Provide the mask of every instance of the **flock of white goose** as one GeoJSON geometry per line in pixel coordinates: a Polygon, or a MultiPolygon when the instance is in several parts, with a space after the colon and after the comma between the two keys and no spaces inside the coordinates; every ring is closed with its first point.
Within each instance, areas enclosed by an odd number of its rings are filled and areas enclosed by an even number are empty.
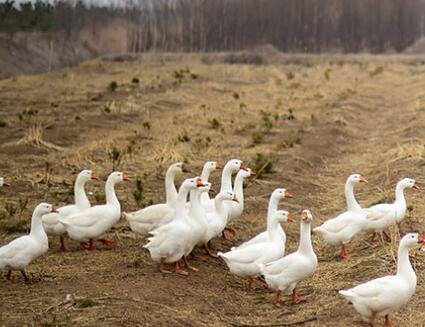
{"type": "MultiPolygon", "coordinates": [[[[279,200],[292,196],[285,188],[277,188],[272,192],[269,202],[267,216],[267,229],[249,240],[225,253],[219,252],[215,254],[211,246],[211,240],[221,235],[226,238],[225,230],[235,235],[236,231],[227,226],[230,221],[240,216],[244,210],[243,180],[256,174],[240,160],[231,159],[223,168],[214,161],[206,162],[200,177],[185,179],[177,192],[175,184],[175,176],[185,171],[182,163],[176,163],[170,166],[165,177],[166,202],[149,206],[133,213],[123,213],[133,232],[150,235],[145,246],[154,261],[158,262],[160,272],[169,273],[165,264],[175,264],[174,272],[185,276],[189,273],[184,269],[199,270],[189,264],[188,258],[195,247],[202,246],[210,256],[221,257],[233,274],[248,279],[248,289],[252,286],[255,277],[276,292],[272,302],[277,306],[281,307],[280,298],[281,293],[292,293],[292,301],[300,301],[296,290],[297,284],[312,275],[317,268],[318,260],[311,243],[311,224],[313,216],[310,210],[304,209],[301,213],[299,247],[295,252],[285,255],[286,234],[280,223],[295,220],[286,210],[278,210],[279,200]],[[218,169],[223,169],[220,191],[214,198],[210,198],[211,185],[208,181],[210,174],[218,169]],[[236,178],[232,184],[232,176],[236,172],[236,178]]],[[[35,259],[49,250],[47,234],[60,236],[61,250],[66,250],[64,236],[79,242],[86,250],[92,250],[95,240],[107,245],[113,245],[117,242],[102,237],[121,218],[121,208],[114,188],[117,183],[130,180],[123,172],[114,172],[109,175],[105,186],[106,204],[91,206],[84,189],[85,183],[97,178],[94,170],[83,170],[77,177],[74,188],[75,203],[54,210],[51,204],[41,203],[33,211],[30,233],[14,240],[0,248],[0,268],[7,271],[6,277],[10,279],[12,270],[20,271],[26,280],[25,268],[35,259]]],[[[358,183],[367,182],[365,178],[357,173],[348,177],[345,186],[347,210],[312,230],[318,234],[329,244],[341,247],[340,258],[348,259],[350,255],[345,247],[361,231],[373,233],[372,242],[379,233],[389,238],[386,229],[404,218],[406,211],[405,188],[419,188],[414,180],[406,177],[397,183],[394,203],[378,204],[364,210],[354,197],[354,186],[358,183]]],[[[408,250],[424,240],[423,234],[409,233],[401,239],[398,252],[397,274],[375,279],[339,293],[348,300],[367,322],[374,326],[378,317],[385,317],[385,326],[391,326],[389,314],[407,303],[415,291],[416,275],[410,263],[408,250]]],[[[1,177],[0,186],[9,186],[1,177]]]]}

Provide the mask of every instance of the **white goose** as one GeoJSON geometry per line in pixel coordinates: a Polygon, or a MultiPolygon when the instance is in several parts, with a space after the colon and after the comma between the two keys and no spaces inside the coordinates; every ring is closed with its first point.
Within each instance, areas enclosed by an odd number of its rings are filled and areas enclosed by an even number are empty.
{"type": "Polygon", "coordinates": [[[114,240],[108,240],[100,237],[105,233],[116,223],[119,221],[121,214],[121,207],[114,188],[117,183],[124,181],[130,181],[127,175],[121,172],[112,172],[109,176],[105,185],[106,204],[94,206],[75,214],[65,217],[59,218],[59,222],[64,225],[68,234],[71,239],[81,242],[81,244],[85,249],[90,250],[93,248],[93,241],[97,240],[107,245],[114,245],[118,242],[114,240]]]}
{"type": "Polygon", "coordinates": [[[12,270],[20,270],[25,280],[29,280],[25,272],[25,268],[34,260],[38,257],[47,252],[48,248],[48,239],[42,224],[42,216],[53,211],[52,205],[45,203],[40,203],[33,212],[31,222],[31,229],[29,235],[22,236],[14,240],[0,248],[0,269],[8,271],[5,278],[10,279],[12,270]]]}
{"type": "Polygon", "coordinates": [[[382,232],[388,240],[391,240],[390,236],[384,231],[389,227],[396,222],[399,223],[405,216],[407,206],[404,194],[404,188],[411,188],[420,189],[414,179],[408,178],[404,178],[397,183],[395,191],[395,200],[392,204],[387,203],[379,204],[363,209],[366,213],[367,223],[364,230],[373,232],[372,238],[372,242],[375,241],[377,234],[382,232]]]}
{"type": "Polygon", "coordinates": [[[279,231],[278,227],[281,222],[291,221],[295,221],[286,210],[277,210],[268,220],[267,230],[268,236],[267,240],[263,242],[259,242],[240,248],[230,251],[226,253],[218,252],[218,256],[223,258],[229,269],[234,274],[241,277],[248,278],[247,288],[252,290],[253,277],[259,277],[260,273],[260,268],[259,264],[266,264],[277,260],[283,257],[285,253],[285,244],[286,238],[284,239],[279,231]]]}
{"type": "Polygon", "coordinates": [[[396,275],[387,276],[372,280],[347,290],[342,290],[338,292],[352,303],[356,311],[372,326],[376,325],[375,321],[380,317],[385,317],[385,326],[392,326],[389,315],[394,311],[398,310],[408,302],[414,293],[416,288],[417,278],[409,260],[409,249],[420,243],[424,243],[425,237],[416,233],[409,233],[402,238],[399,244],[396,275]]]}
{"type": "Polygon", "coordinates": [[[281,306],[280,301],[281,292],[289,293],[292,292],[292,298],[295,303],[301,299],[296,292],[296,285],[302,280],[307,278],[313,274],[316,269],[318,261],[313,249],[311,241],[311,221],[313,220],[313,216],[309,210],[303,210],[300,231],[300,242],[297,251],[290,254],[276,261],[270,263],[266,265],[260,264],[261,272],[265,279],[268,286],[277,291],[273,300],[274,304],[279,307],[281,306]]]}
{"type": "Polygon", "coordinates": [[[203,245],[202,241],[205,237],[208,228],[205,208],[201,205],[201,196],[211,190],[211,183],[206,183],[202,180],[204,185],[190,191],[190,206],[188,214],[189,219],[192,226],[192,234],[188,241],[188,247],[183,257],[184,262],[186,267],[195,271],[197,271],[197,269],[191,266],[187,260],[187,256],[191,253],[196,245],[203,245]]]}
{"type": "MultiPolygon", "coordinates": [[[[270,197],[267,214],[267,226],[269,221],[274,214],[278,209],[278,205],[280,200],[284,198],[292,198],[293,196],[286,189],[282,188],[276,188],[272,193],[270,197]]],[[[251,239],[243,243],[237,247],[230,248],[233,250],[237,248],[241,248],[245,246],[260,242],[266,242],[269,238],[269,234],[267,230],[260,233],[251,239]]],[[[281,225],[278,225],[278,231],[286,242],[286,235],[281,225]]]]}
{"type": "MultiPolygon", "coordinates": [[[[220,164],[215,161],[208,161],[204,164],[203,169],[201,174],[201,178],[204,184],[207,184],[209,180],[210,174],[216,170],[222,170],[223,168],[220,164]]],[[[206,202],[210,200],[209,193],[207,192],[202,192],[201,195],[201,202],[206,202]]]]}
{"type": "Polygon", "coordinates": [[[177,197],[177,191],[175,185],[175,176],[184,172],[185,172],[184,166],[181,161],[170,166],[166,172],[165,181],[166,202],[149,206],[132,213],[123,213],[128,222],[132,231],[137,233],[146,234],[158,227],[170,222],[172,216],[174,212],[174,207],[177,197]]]}
{"type": "MultiPolygon", "coordinates": [[[[233,192],[232,183],[232,175],[237,172],[241,169],[246,170],[247,168],[246,164],[242,161],[237,159],[230,159],[223,168],[221,180],[220,192],[233,192]]],[[[214,212],[215,208],[215,203],[213,198],[208,201],[203,203],[208,213],[209,212],[214,212]]],[[[233,206],[232,203],[226,203],[225,205],[229,213],[231,212],[233,206]]]]}
{"type": "Polygon", "coordinates": [[[171,222],[158,228],[151,232],[153,236],[148,239],[149,242],[143,247],[149,250],[151,257],[154,261],[159,262],[159,272],[170,272],[164,269],[164,263],[175,263],[175,272],[185,276],[189,274],[182,269],[179,262],[187,252],[191,244],[192,231],[193,225],[186,209],[186,201],[188,193],[192,190],[204,186],[201,178],[191,178],[184,181],[179,190],[175,206],[175,210],[171,222]]]}
{"type": "Polygon", "coordinates": [[[78,175],[75,182],[74,187],[74,194],[75,204],[64,206],[57,209],[57,212],[47,214],[42,217],[43,226],[45,231],[48,235],[56,235],[60,236],[61,251],[67,251],[65,244],[63,235],[67,232],[65,226],[59,222],[59,218],[68,216],[89,208],[91,206],[84,189],[86,182],[97,179],[96,172],[93,170],[82,170],[78,175]]]}
{"type": "Polygon", "coordinates": [[[218,257],[211,251],[211,240],[216,237],[220,235],[225,229],[228,217],[228,211],[225,205],[226,202],[231,200],[237,202],[239,201],[236,195],[231,192],[223,191],[218,194],[214,199],[215,208],[213,212],[206,212],[207,231],[204,235],[204,239],[201,241],[207,254],[213,257],[218,257]]]}
{"type": "Polygon", "coordinates": [[[340,257],[346,259],[352,256],[347,252],[346,247],[353,237],[361,231],[367,223],[366,218],[366,214],[355,199],[354,192],[354,185],[360,182],[367,182],[365,178],[358,174],[353,174],[348,177],[345,186],[345,194],[347,205],[347,211],[338,215],[336,218],[330,219],[325,222],[320,226],[315,228],[314,231],[321,235],[326,242],[332,245],[340,245],[341,247],[340,257]]]}
{"type": "Polygon", "coordinates": [[[10,186],[10,184],[5,182],[5,181],[4,177],[0,177],[0,187],[6,186],[10,186]]]}
{"type": "MultiPolygon", "coordinates": [[[[244,203],[243,184],[245,178],[253,177],[257,174],[249,168],[245,168],[238,171],[236,176],[233,189],[233,192],[237,195],[239,202],[231,202],[232,207],[229,213],[228,220],[227,224],[232,220],[241,216],[243,212],[244,207],[244,203]]],[[[226,227],[226,230],[230,232],[234,237],[236,234],[236,230],[231,227],[226,227]]]]}

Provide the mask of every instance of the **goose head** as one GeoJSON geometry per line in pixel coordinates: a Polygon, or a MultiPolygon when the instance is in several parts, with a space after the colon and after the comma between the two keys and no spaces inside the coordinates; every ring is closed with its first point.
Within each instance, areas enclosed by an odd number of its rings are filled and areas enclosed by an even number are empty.
{"type": "Polygon", "coordinates": [[[423,234],[415,233],[408,233],[402,238],[400,242],[400,246],[404,246],[408,248],[411,248],[417,245],[425,242],[425,238],[423,234]]]}
{"type": "Polygon", "coordinates": [[[212,191],[212,184],[208,182],[204,183],[203,183],[204,185],[202,186],[200,186],[196,189],[201,193],[208,192],[212,191]]]}
{"type": "Polygon", "coordinates": [[[188,190],[192,190],[201,187],[205,187],[205,185],[200,177],[194,177],[196,178],[191,178],[187,179],[181,184],[181,188],[188,190]]]}
{"type": "Polygon", "coordinates": [[[247,169],[243,169],[239,170],[238,174],[237,175],[242,177],[243,178],[253,177],[256,176],[256,173],[249,168],[245,168],[247,169]]]}
{"type": "Polygon", "coordinates": [[[279,200],[285,198],[292,198],[293,196],[292,194],[288,192],[285,188],[278,188],[274,190],[272,194],[272,198],[279,200]]]}
{"type": "Polygon", "coordinates": [[[128,181],[130,180],[127,174],[126,174],[122,172],[114,172],[110,174],[108,178],[108,181],[110,181],[115,184],[123,181],[128,181]]]}
{"type": "Polygon", "coordinates": [[[354,184],[355,183],[367,183],[367,182],[366,178],[362,175],[358,174],[353,174],[348,177],[347,182],[348,183],[354,184]]]}
{"type": "Polygon", "coordinates": [[[79,181],[86,182],[92,180],[97,180],[97,175],[95,170],[84,170],[79,173],[77,178],[79,181]]]}
{"type": "Polygon", "coordinates": [[[413,188],[418,190],[420,189],[415,180],[411,178],[404,178],[397,184],[399,185],[403,188],[413,188]]]}
{"type": "Polygon", "coordinates": [[[42,216],[52,212],[57,212],[53,207],[52,205],[44,202],[38,204],[35,209],[34,211],[34,215],[41,217],[42,216]]]}
{"type": "Polygon", "coordinates": [[[289,221],[291,222],[295,222],[295,220],[287,211],[283,210],[278,210],[273,214],[273,218],[277,220],[279,222],[285,222],[289,221]]]}
{"type": "Polygon", "coordinates": [[[189,172],[186,168],[183,162],[178,162],[173,164],[168,168],[168,172],[174,174],[179,174],[187,172],[189,172]]]}
{"type": "Polygon", "coordinates": [[[242,169],[245,170],[248,168],[246,164],[242,161],[238,159],[233,159],[229,161],[225,164],[227,165],[224,167],[229,169],[231,173],[235,173],[242,169]]]}
{"type": "Polygon", "coordinates": [[[224,168],[216,161],[207,161],[204,165],[203,170],[209,173],[211,173],[215,171],[216,170],[220,170],[224,168]]]}
{"type": "Polygon", "coordinates": [[[310,223],[313,219],[313,216],[310,210],[306,209],[304,209],[301,214],[302,221],[310,223]]]}
{"type": "Polygon", "coordinates": [[[4,181],[4,177],[0,177],[0,187],[5,186],[10,186],[10,184],[9,184],[4,181]]]}
{"type": "Polygon", "coordinates": [[[225,200],[233,201],[239,203],[239,200],[236,194],[232,192],[231,192],[223,191],[225,192],[220,192],[216,197],[216,198],[224,201],[225,200]]]}

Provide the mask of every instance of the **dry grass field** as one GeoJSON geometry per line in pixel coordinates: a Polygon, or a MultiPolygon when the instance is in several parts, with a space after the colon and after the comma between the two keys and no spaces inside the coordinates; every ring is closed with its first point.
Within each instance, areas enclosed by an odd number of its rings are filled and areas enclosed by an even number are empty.
{"type": "MultiPolygon", "coordinates": [[[[123,60],[97,59],[72,68],[37,76],[20,76],[0,82],[0,172],[12,186],[0,189],[0,244],[4,243],[25,232],[29,226],[32,208],[43,199],[57,205],[72,201],[72,184],[77,173],[84,168],[96,169],[100,180],[87,186],[92,203],[102,203],[104,180],[114,166],[130,175],[132,182],[118,185],[117,192],[124,212],[164,200],[163,174],[170,163],[184,160],[192,172],[178,180],[199,173],[205,160],[216,160],[223,164],[230,158],[240,158],[260,173],[258,178],[248,181],[245,190],[245,212],[232,225],[240,232],[233,239],[212,241],[217,249],[225,250],[249,238],[264,228],[268,198],[275,187],[285,187],[295,196],[279,205],[298,217],[302,208],[310,208],[314,214],[313,227],[345,209],[343,185],[348,174],[360,171],[370,183],[356,187],[356,195],[362,206],[392,199],[396,182],[406,176],[425,182],[425,67],[423,59],[408,56],[289,56],[276,59],[264,54],[262,64],[227,63],[226,55],[181,55],[151,54],[123,60]]],[[[410,231],[425,231],[425,205],[423,192],[407,189],[409,213],[402,223],[391,231],[394,242],[369,243],[369,235],[360,235],[347,247],[354,257],[344,262],[337,257],[338,251],[314,236],[314,248],[319,259],[319,266],[313,277],[299,284],[302,302],[294,304],[285,296],[282,309],[277,309],[271,303],[273,293],[257,282],[253,291],[246,291],[245,281],[230,274],[222,261],[208,257],[199,249],[193,264],[201,270],[185,278],[174,274],[161,274],[142,246],[146,239],[131,232],[123,219],[107,236],[119,240],[115,248],[98,246],[91,252],[68,240],[69,252],[60,252],[58,239],[51,239],[49,252],[28,267],[30,281],[26,284],[19,273],[12,274],[12,281],[0,278],[0,326],[163,326],[360,326],[364,324],[351,306],[336,292],[366,280],[394,272],[398,235],[410,231]],[[65,294],[73,294],[75,302],[64,302],[65,294]]],[[[423,326],[425,322],[425,252],[414,250],[410,255],[418,276],[417,291],[411,302],[393,317],[396,326],[423,326]]],[[[287,253],[295,250],[298,243],[299,224],[284,225],[287,235],[287,253]]],[[[244,61],[244,55],[234,55],[230,61],[244,61]]],[[[217,185],[220,175],[215,174],[211,181],[217,185]]]]}

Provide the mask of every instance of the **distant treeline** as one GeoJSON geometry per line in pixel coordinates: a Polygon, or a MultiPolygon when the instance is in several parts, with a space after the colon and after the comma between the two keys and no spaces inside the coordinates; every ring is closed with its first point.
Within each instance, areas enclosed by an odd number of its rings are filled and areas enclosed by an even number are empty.
{"type": "Polygon", "coordinates": [[[127,29],[128,43],[128,50],[132,52],[141,52],[156,49],[168,51],[220,51],[239,50],[263,44],[271,44],[282,51],[291,52],[310,52],[314,53],[330,51],[355,52],[368,51],[377,53],[392,50],[401,51],[425,34],[425,0],[219,0],[129,0],[126,7],[111,8],[87,6],[81,1],[74,2],[58,1],[53,5],[40,1],[22,4],[18,9],[11,0],[0,4],[0,31],[11,32],[22,30],[35,30],[46,31],[65,30],[70,37],[83,28],[100,28],[112,18],[121,18],[127,29]]]}

